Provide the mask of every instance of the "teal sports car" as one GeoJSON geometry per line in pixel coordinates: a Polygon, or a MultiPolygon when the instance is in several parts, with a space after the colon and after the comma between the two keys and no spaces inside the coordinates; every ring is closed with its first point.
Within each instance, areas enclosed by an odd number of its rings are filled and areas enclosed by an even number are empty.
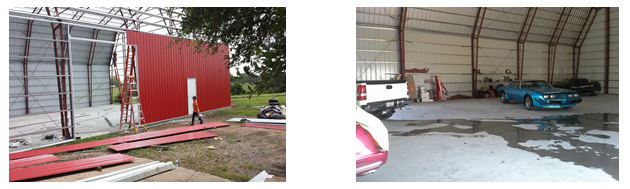
{"type": "Polygon", "coordinates": [[[505,86],[498,86],[497,89],[500,94],[502,103],[508,103],[513,100],[514,101],[522,102],[528,110],[534,110],[537,108],[560,108],[569,109],[582,101],[581,96],[575,91],[563,89],[555,88],[545,81],[541,80],[528,80],[522,81],[514,81],[505,86]]]}

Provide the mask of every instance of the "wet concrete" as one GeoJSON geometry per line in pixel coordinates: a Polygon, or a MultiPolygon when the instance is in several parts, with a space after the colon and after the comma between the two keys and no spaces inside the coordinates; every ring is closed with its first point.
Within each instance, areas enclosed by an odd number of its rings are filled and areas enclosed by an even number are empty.
{"type": "Polygon", "coordinates": [[[472,134],[484,131],[492,135],[500,136],[505,139],[510,147],[533,152],[542,157],[549,157],[558,159],[565,162],[569,162],[589,168],[601,169],[619,181],[619,160],[618,137],[614,138],[600,132],[619,132],[619,114],[598,114],[573,115],[567,116],[550,116],[532,119],[516,119],[512,118],[468,120],[460,119],[436,120],[404,121],[384,121],[391,136],[415,137],[437,132],[451,133],[455,138],[458,133],[472,134]],[[544,145],[535,146],[530,144],[543,141],[544,145]],[[609,142],[593,142],[598,139],[607,139],[609,142]]]}

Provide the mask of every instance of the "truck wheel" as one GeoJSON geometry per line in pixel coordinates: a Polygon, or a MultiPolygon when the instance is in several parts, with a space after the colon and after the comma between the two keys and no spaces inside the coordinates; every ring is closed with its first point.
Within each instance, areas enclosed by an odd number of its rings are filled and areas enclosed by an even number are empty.
{"type": "Polygon", "coordinates": [[[384,120],[390,118],[395,112],[395,110],[391,109],[392,110],[388,110],[386,114],[385,112],[383,115],[382,111],[379,115],[375,116],[381,120],[384,120]]]}
{"type": "Polygon", "coordinates": [[[525,98],[525,105],[527,109],[528,110],[532,111],[536,109],[535,108],[533,104],[533,98],[532,100],[531,96],[527,96],[527,98],[525,98]]]}
{"type": "Polygon", "coordinates": [[[501,92],[501,102],[505,104],[509,103],[509,99],[508,101],[506,95],[504,92],[501,92]]]}

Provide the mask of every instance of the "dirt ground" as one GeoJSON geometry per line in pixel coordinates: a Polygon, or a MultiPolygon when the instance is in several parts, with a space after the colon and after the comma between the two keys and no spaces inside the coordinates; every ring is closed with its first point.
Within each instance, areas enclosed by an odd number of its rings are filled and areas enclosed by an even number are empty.
{"type": "MultiPolygon", "coordinates": [[[[141,160],[146,159],[147,163],[152,161],[173,162],[177,159],[180,169],[160,174],[141,180],[147,182],[153,182],[202,181],[206,182],[219,181],[247,181],[264,170],[275,177],[266,180],[266,182],[286,182],[286,131],[282,130],[242,127],[240,123],[228,123],[231,126],[209,129],[204,131],[220,136],[218,137],[160,145],[169,149],[160,151],[155,147],[149,147],[134,149],[128,151],[116,152],[107,148],[103,151],[84,153],[65,153],[57,154],[61,161],[66,161],[94,157],[116,153],[121,153],[135,157],[141,160]],[[211,145],[215,149],[208,149],[211,145]],[[198,178],[191,176],[195,174],[198,178]]],[[[187,126],[191,121],[186,119],[150,128],[148,132],[187,126]]],[[[225,121],[235,116],[223,116],[203,115],[204,123],[219,122],[226,123],[225,121]]],[[[84,175],[76,178],[61,180],[46,178],[37,181],[73,181],[87,178],[84,173],[95,172],[95,169],[77,172],[84,175]]],[[[94,176],[106,173],[105,168],[114,171],[136,166],[127,164],[104,167],[100,173],[96,172],[94,176]]],[[[74,175],[74,173],[61,176],[64,177],[74,175]]]]}

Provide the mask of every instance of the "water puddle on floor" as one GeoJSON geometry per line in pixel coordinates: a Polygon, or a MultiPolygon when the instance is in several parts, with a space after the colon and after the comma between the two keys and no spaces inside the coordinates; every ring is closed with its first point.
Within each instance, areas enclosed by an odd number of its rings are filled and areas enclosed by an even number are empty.
{"type": "Polygon", "coordinates": [[[485,131],[489,134],[503,137],[508,142],[508,146],[536,153],[542,157],[551,157],[566,162],[570,162],[587,167],[602,169],[619,181],[619,114],[585,114],[583,115],[561,116],[550,116],[533,119],[516,119],[512,118],[498,119],[474,120],[453,119],[445,120],[426,120],[407,122],[404,127],[414,128],[406,132],[390,132],[391,136],[413,137],[422,135],[431,132],[465,133],[472,134],[485,131]]]}

